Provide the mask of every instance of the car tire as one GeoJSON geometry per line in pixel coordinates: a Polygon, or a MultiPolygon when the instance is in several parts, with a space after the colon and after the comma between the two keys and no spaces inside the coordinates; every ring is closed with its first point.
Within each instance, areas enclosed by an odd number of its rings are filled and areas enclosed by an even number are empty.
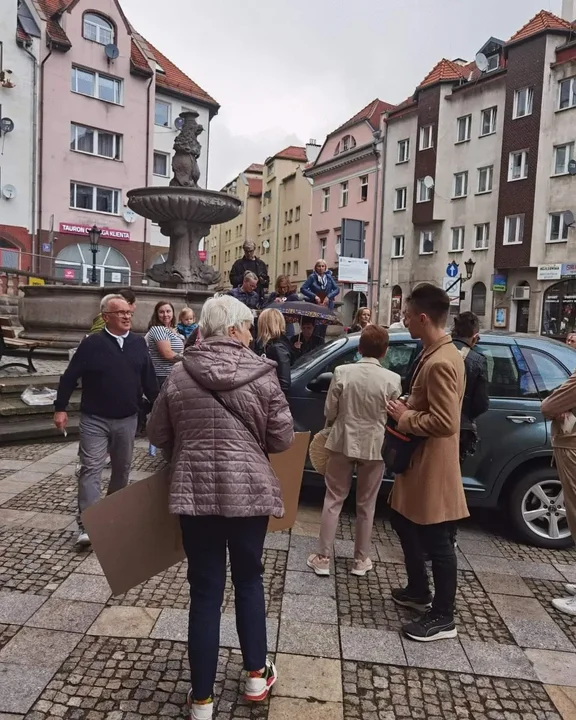
{"type": "MultiPolygon", "coordinates": [[[[559,477],[555,468],[549,467],[543,467],[528,472],[520,477],[511,490],[509,497],[509,511],[514,527],[522,539],[535,546],[552,549],[563,549],[573,545],[573,541],[569,533],[566,537],[553,538],[546,534],[546,530],[542,527],[541,534],[531,526],[524,516],[525,505],[527,497],[533,501],[538,502],[536,497],[530,497],[531,490],[539,486],[552,490],[557,483],[558,493],[561,489],[559,477]]],[[[544,526],[547,522],[545,519],[542,522],[544,526]]],[[[549,494],[553,496],[553,492],[549,494]]]]}

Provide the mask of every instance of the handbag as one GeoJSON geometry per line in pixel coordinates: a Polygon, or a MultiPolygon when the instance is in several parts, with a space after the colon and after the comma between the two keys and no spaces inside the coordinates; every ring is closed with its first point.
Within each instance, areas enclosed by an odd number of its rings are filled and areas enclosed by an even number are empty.
{"type": "Polygon", "coordinates": [[[260,449],[269,462],[269,455],[266,448],[254,431],[244,420],[244,418],[235,410],[226,404],[222,398],[213,390],[209,390],[214,399],[231,415],[237,419],[252,436],[260,449]]]}
{"type": "Polygon", "coordinates": [[[325,475],[327,463],[330,452],[325,447],[331,428],[324,428],[315,435],[314,436],[310,444],[308,452],[311,463],[315,471],[322,475],[325,475]]]}

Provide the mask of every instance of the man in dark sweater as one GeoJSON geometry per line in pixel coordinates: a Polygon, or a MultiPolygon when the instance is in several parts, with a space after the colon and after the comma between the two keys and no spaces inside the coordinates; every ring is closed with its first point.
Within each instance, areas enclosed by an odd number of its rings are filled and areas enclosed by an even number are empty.
{"type": "Polygon", "coordinates": [[[266,264],[260,259],[255,256],[256,247],[254,241],[246,240],[243,245],[244,253],[243,257],[235,261],[230,271],[229,277],[232,288],[238,288],[244,281],[245,273],[249,271],[255,274],[257,281],[256,291],[259,297],[260,304],[262,304],[268,289],[270,281],[266,264]]]}
{"type": "Polygon", "coordinates": [[[112,471],[108,494],[127,486],[139,413],[143,394],[151,404],[158,394],[157,380],[144,338],[130,332],[133,312],[128,302],[120,295],[109,295],[102,299],[101,311],[105,324],[104,330],[88,336],[81,343],[61,378],[55,403],[54,424],[61,430],[65,430],[68,420],[66,409],[79,380],[82,379],[80,434],[80,465],[78,499],[79,509],[78,521],[80,532],[77,541],[78,545],[89,545],[90,539],[81,524],[80,513],[100,499],[102,469],[109,451],[112,471]]]}

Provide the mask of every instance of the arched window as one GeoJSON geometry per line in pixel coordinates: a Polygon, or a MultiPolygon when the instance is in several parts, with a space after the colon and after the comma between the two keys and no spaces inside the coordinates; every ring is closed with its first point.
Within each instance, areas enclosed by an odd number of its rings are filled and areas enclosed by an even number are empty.
{"type": "Polygon", "coordinates": [[[487,292],[485,284],[482,282],[476,282],[472,288],[471,307],[471,311],[481,318],[486,315],[486,298],[487,292]]]}
{"type": "Polygon", "coordinates": [[[356,146],[356,142],[353,136],[349,135],[347,135],[342,138],[342,152],[345,152],[352,149],[356,146]]]}
{"type": "Polygon", "coordinates": [[[338,143],[335,149],[334,154],[334,155],[338,155],[340,152],[341,145],[342,144],[338,143]]]}
{"type": "MultiPolygon", "coordinates": [[[[92,256],[89,244],[80,243],[66,246],[60,251],[55,259],[55,277],[84,282],[91,282],[92,256]]],[[[121,252],[112,247],[100,244],[96,256],[97,283],[101,285],[112,284],[130,284],[131,267],[128,261],[121,252]]]]}
{"type": "Polygon", "coordinates": [[[0,266],[12,269],[20,269],[20,249],[15,246],[10,242],[0,237],[0,266]]]}
{"type": "Polygon", "coordinates": [[[391,304],[390,321],[390,325],[402,321],[402,306],[403,294],[401,286],[395,285],[392,290],[391,304]]]}
{"type": "Polygon", "coordinates": [[[83,34],[84,38],[103,45],[107,45],[114,42],[114,28],[111,22],[102,16],[92,13],[87,13],[84,15],[83,34]]]}

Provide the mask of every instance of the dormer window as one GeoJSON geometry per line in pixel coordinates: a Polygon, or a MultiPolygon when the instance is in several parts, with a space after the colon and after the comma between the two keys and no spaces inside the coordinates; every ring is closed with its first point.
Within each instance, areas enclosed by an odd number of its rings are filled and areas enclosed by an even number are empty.
{"type": "Polygon", "coordinates": [[[342,140],[342,152],[345,152],[349,150],[354,148],[356,146],[356,142],[354,138],[350,135],[348,135],[343,137],[342,140]]]}
{"type": "Polygon", "coordinates": [[[91,13],[84,14],[83,34],[84,38],[103,45],[107,45],[113,43],[114,39],[114,29],[112,23],[102,16],[91,13]]]}
{"type": "Polygon", "coordinates": [[[486,72],[490,72],[499,69],[500,63],[500,58],[499,54],[494,54],[487,57],[488,65],[486,72]]]}

